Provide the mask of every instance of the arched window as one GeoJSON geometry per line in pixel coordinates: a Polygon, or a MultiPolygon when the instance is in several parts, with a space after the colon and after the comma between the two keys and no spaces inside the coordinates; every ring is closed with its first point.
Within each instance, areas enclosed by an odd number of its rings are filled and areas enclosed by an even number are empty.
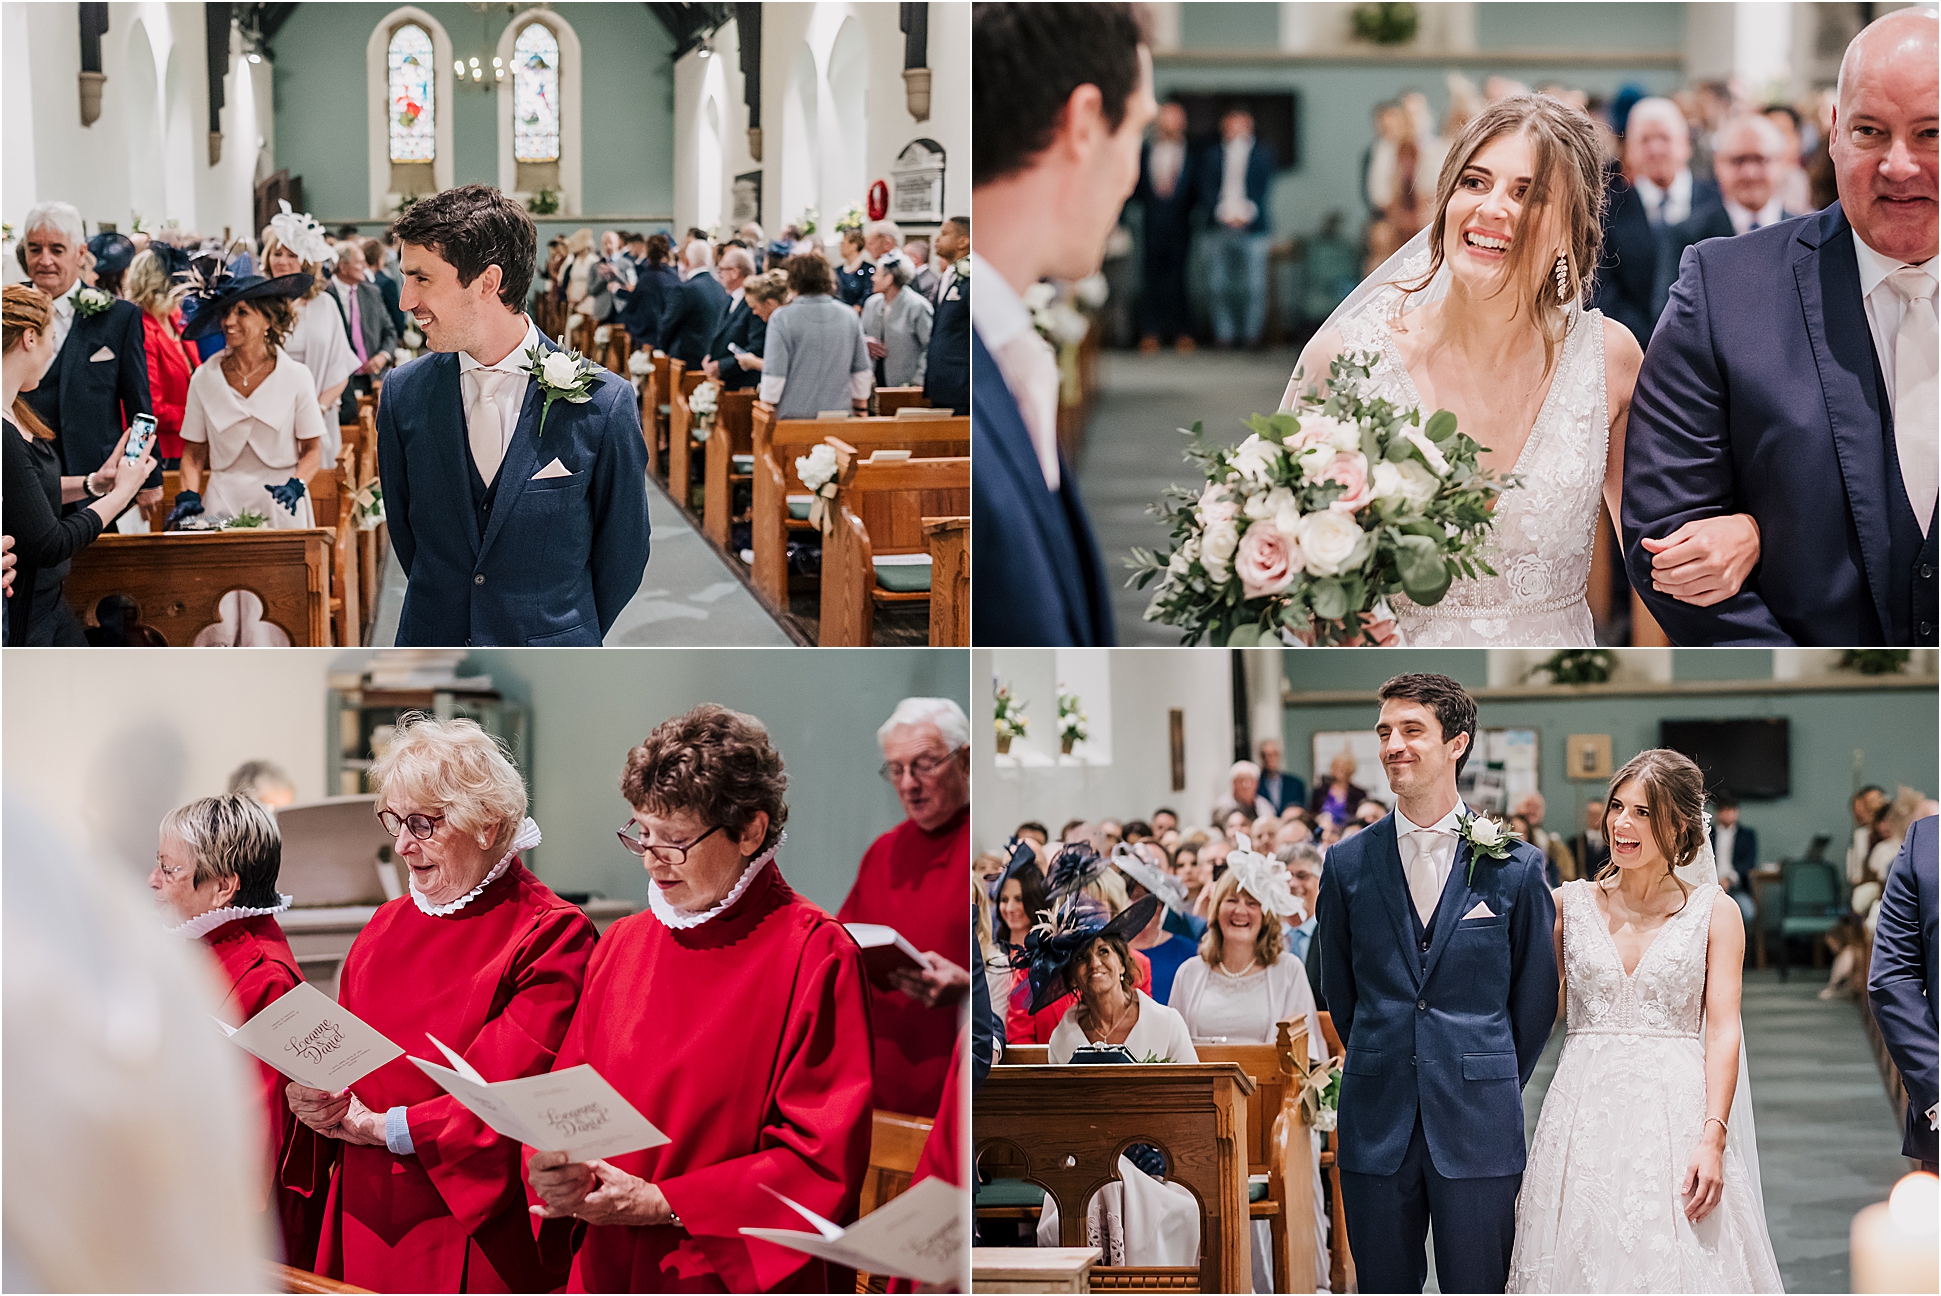
{"type": "Polygon", "coordinates": [[[513,62],[513,143],[515,160],[520,163],[556,163],[560,157],[559,43],[549,27],[536,20],[525,26],[516,39],[513,62]]]}
{"type": "Polygon", "coordinates": [[[398,27],[390,39],[387,52],[389,101],[389,158],[394,163],[432,163],[436,157],[435,115],[436,103],[434,50],[430,35],[417,23],[406,23],[398,27]]]}

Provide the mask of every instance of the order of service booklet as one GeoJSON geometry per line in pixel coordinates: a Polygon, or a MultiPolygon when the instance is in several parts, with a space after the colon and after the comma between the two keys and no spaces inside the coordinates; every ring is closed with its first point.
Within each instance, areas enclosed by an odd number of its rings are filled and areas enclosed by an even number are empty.
{"type": "Polygon", "coordinates": [[[453,1065],[450,1069],[412,1057],[408,1059],[502,1135],[539,1150],[564,1152],[575,1162],[611,1157],[664,1144],[672,1141],[628,1103],[591,1065],[582,1064],[559,1071],[490,1083],[459,1054],[434,1037],[427,1035],[453,1065]]]}
{"type": "Polygon", "coordinates": [[[934,1285],[955,1287],[963,1281],[962,1267],[968,1193],[939,1178],[924,1179],[845,1230],[770,1188],[765,1189],[815,1227],[814,1232],[752,1227],[740,1228],[742,1233],[859,1271],[907,1278],[934,1285]]]}
{"type": "Polygon", "coordinates": [[[881,924],[861,923],[846,923],[845,927],[862,950],[866,969],[871,980],[888,988],[889,974],[899,969],[929,970],[929,960],[912,943],[893,927],[881,924]]]}
{"type": "Polygon", "coordinates": [[[307,982],[301,982],[237,1029],[217,1020],[232,1041],[286,1077],[308,1087],[336,1093],[403,1054],[403,1049],[307,982]]]}

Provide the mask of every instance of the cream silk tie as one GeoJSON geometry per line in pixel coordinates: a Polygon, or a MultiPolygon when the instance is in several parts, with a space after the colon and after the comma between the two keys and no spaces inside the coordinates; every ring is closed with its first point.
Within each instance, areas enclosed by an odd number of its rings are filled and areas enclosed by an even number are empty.
{"type": "Polygon", "coordinates": [[[1434,861],[1434,848],[1441,833],[1430,829],[1417,829],[1408,834],[1414,845],[1414,854],[1407,870],[1407,877],[1413,902],[1423,926],[1427,927],[1439,898],[1439,888],[1434,861]]]}
{"type": "Polygon", "coordinates": [[[488,486],[492,484],[502,459],[504,446],[503,416],[498,397],[504,381],[514,375],[498,370],[481,367],[473,371],[473,377],[478,386],[478,395],[468,420],[468,437],[473,457],[482,479],[488,486]]]}
{"type": "Polygon", "coordinates": [[[1887,276],[1886,282],[1905,305],[1896,340],[1894,415],[1895,437],[1903,485],[1923,535],[1928,533],[1941,483],[1941,465],[1937,465],[1937,441],[1941,439],[1941,327],[1937,326],[1936,280],[1915,266],[1903,266],[1887,276]]]}
{"type": "Polygon", "coordinates": [[[1056,359],[1049,344],[1033,330],[1026,330],[1006,343],[998,357],[1001,370],[1018,404],[1048,489],[1055,492],[1060,486],[1057,438],[1057,415],[1059,391],[1059,376],[1056,359]]]}

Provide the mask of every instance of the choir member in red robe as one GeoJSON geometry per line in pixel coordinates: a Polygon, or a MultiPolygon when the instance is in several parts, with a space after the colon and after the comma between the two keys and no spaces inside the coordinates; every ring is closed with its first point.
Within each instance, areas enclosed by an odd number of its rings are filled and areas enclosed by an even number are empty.
{"type": "Polygon", "coordinates": [[[902,701],[877,735],[886,759],[880,771],[895,786],[906,813],[906,821],[878,838],[865,853],[853,887],[837,915],[841,921],[884,924],[895,928],[932,961],[929,972],[897,974],[894,987],[871,986],[872,1016],[876,1034],[876,1108],[925,1117],[937,1109],[969,984],[970,934],[961,894],[969,868],[969,726],[963,710],[945,698],[912,698],[902,701]]]}
{"type": "MultiPolygon", "coordinates": [[[[550,1071],[578,1000],[597,936],[591,922],[527,871],[517,853],[539,843],[519,774],[490,737],[471,721],[421,719],[403,729],[370,772],[378,787],[379,816],[410,870],[410,894],[381,907],[353,944],[339,974],[339,1002],[413,1056],[437,1060],[433,1035],[494,1081],[550,1071]]],[[[528,1220],[518,1144],[500,1136],[402,1056],[336,1094],[290,1084],[289,1104],[312,1135],[296,1140],[284,1164],[285,1181],[303,1181],[320,1165],[332,1165],[318,1264],[319,1273],[386,1292],[547,1291],[564,1283],[564,1266],[548,1266],[528,1220]]]]}
{"type": "MultiPolygon", "coordinates": [[[[241,1026],[304,979],[275,915],[289,908],[291,897],[277,893],[281,837],[272,814],[249,796],[233,794],[199,800],[170,812],[161,822],[156,863],[147,880],[160,908],[175,920],[171,933],[201,942],[219,962],[228,988],[219,1012],[232,1025],[241,1026]]],[[[252,1061],[266,1117],[267,1155],[258,1172],[267,1190],[264,1203],[276,1211],[286,1262],[303,1269],[313,1268],[322,1202],[271,1182],[297,1126],[284,1098],[285,1079],[266,1063],[252,1061]]]]}
{"type": "Polygon", "coordinates": [[[628,757],[620,788],[634,811],[620,838],[642,861],[652,880],[649,912],[619,920],[603,935],[558,1066],[588,1063],[672,1140],[667,1145],[586,1163],[567,1163],[566,1154],[528,1149],[534,1215],[543,1222],[574,1217],[572,1291],[830,1291],[831,1274],[816,1258],[740,1235],[742,1226],[803,1227],[769,1188],[838,1223],[852,1221],[869,1161],[872,1073],[869,1002],[860,951],[839,922],[789,888],[775,859],[787,813],[782,761],[758,719],[706,705],[658,726],[628,757]]]}

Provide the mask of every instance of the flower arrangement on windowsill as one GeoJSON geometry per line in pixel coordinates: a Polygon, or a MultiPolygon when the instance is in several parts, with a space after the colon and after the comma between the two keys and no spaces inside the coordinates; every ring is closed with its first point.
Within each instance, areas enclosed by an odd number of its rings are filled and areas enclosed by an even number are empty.
{"type": "Polygon", "coordinates": [[[419,200],[421,196],[415,193],[401,195],[393,211],[393,215],[402,215],[419,200]]]}
{"type": "Polygon", "coordinates": [[[1853,671],[1861,675],[1876,677],[1903,673],[1911,659],[1911,651],[1902,649],[1875,649],[1871,650],[1850,649],[1843,651],[1838,662],[1838,669],[1853,671]]]}
{"type": "Polygon", "coordinates": [[[858,204],[851,203],[843,211],[834,223],[834,230],[839,235],[848,229],[861,230],[865,222],[864,212],[858,204]]]}
{"type": "Polygon", "coordinates": [[[1411,3],[1363,3],[1355,6],[1352,12],[1352,30],[1355,37],[1378,45],[1391,46],[1407,44],[1416,37],[1419,25],[1418,5],[1411,3]]]}
{"type": "Polygon", "coordinates": [[[535,215],[554,215],[560,211],[561,204],[558,192],[550,186],[539,190],[528,197],[526,205],[529,212],[535,215]]]}
{"type": "Polygon", "coordinates": [[[1024,712],[1025,704],[1014,697],[1008,684],[1002,684],[995,690],[993,718],[996,735],[997,753],[1004,754],[1009,752],[1012,741],[1027,734],[1029,721],[1024,712]]]}
{"type": "Polygon", "coordinates": [[[1076,743],[1089,740],[1088,715],[1082,710],[1079,696],[1060,685],[1058,692],[1058,712],[1061,748],[1061,754],[1070,756],[1076,743]]]}
{"type": "Polygon", "coordinates": [[[1572,649],[1555,652],[1542,663],[1532,669],[1531,674],[1546,673],[1552,685],[1564,686],[1608,683],[1614,674],[1616,658],[1615,653],[1607,649],[1572,649]]]}
{"type": "Polygon", "coordinates": [[[818,228],[819,212],[815,207],[806,207],[795,223],[799,235],[805,239],[815,234],[818,228]]]}

